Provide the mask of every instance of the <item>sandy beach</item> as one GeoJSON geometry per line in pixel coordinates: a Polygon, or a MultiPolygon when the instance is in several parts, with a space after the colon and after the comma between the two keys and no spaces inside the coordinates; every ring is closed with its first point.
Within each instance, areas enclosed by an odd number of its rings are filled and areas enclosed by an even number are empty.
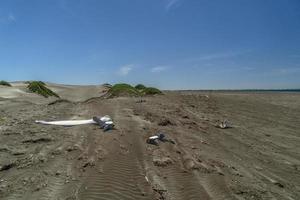
{"type": "Polygon", "coordinates": [[[95,199],[150,199],[194,200],[219,199],[265,199],[296,200],[300,198],[300,93],[268,92],[212,92],[190,91],[168,91],[161,95],[139,98],[130,97],[104,98],[106,89],[102,86],[73,86],[49,84],[49,87],[60,95],[64,101],[58,101],[54,97],[46,98],[27,92],[23,83],[14,83],[12,88],[0,86],[0,199],[7,200],[28,199],[82,200],[95,199]],[[34,120],[55,120],[88,119],[109,114],[115,123],[115,129],[105,132],[96,125],[85,125],[69,127],[36,124],[34,120]],[[157,145],[146,144],[146,139],[158,133],[162,133],[173,142],[161,142],[157,145]],[[231,127],[226,129],[217,128],[218,123],[226,119],[231,127]]]}

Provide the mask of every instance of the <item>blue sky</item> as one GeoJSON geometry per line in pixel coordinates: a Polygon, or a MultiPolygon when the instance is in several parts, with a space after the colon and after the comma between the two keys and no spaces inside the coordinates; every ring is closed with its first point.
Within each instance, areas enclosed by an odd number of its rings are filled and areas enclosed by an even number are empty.
{"type": "Polygon", "coordinates": [[[134,84],[141,83],[166,89],[234,89],[257,88],[300,88],[300,0],[294,0],[113,0],[0,0],[0,78],[8,81],[37,79],[45,81],[73,84],[92,84],[126,82],[134,84]]]}

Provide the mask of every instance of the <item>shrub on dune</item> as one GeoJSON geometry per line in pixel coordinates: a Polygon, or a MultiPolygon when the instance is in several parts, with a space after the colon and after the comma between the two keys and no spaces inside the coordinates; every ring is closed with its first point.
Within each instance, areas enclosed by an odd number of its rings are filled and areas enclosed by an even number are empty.
{"type": "Polygon", "coordinates": [[[139,96],[139,91],[135,88],[128,84],[122,83],[118,84],[116,84],[111,87],[108,92],[110,96],[110,97],[125,96],[139,96]]]}
{"type": "Polygon", "coordinates": [[[142,91],[143,93],[143,94],[147,95],[151,95],[162,94],[162,93],[159,89],[152,87],[148,87],[146,88],[142,91]]]}
{"type": "Polygon", "coordinates": [[[146,85],[145,87],[143,84],[139,84],[134,87],[139,90],[143,90],[146,89],[146,85]]]}
{"type": "Polygon", "coordinates": [[[151,95],[162,94],[162,93],[159,89],[152,87],[147,87],[141,84],[139,84],[134,87],[128,84],[122,83],[120,84],[116,84],[111,87],[108,91],[108,96],[110,97],[129,96],[133,96],[138,97],[136,96],[151,95]]]}
{"type": "Polygon", "coordinates": [[[9,82],[2,80],[0,81],[0,85],[5,86],[11,87],[11,84],[9,82]]]}
{"type": "Polygon", "coordinates": [[[112,85],[108,83],[104,83],[103,86],[109,88],[113,87],[112,86],[112,85]]]}
{"type": "Polygon", "coordinates": [[[29,84],[33,82],[34,82],[38,83],[42,85],[47,85],[42,81],[27,81],[24,83],[29,84]]]}
{"type": "Polygon", "coordinates": [[[45,97],[46,98],[48,98],[50,96],[54,96],[59,98],[59,95],[54,92],[48,88],[47,88],[45,83],[41,81],[30,81],[28,86],[27,87],[31,92],[36,93],[45,97]]]}

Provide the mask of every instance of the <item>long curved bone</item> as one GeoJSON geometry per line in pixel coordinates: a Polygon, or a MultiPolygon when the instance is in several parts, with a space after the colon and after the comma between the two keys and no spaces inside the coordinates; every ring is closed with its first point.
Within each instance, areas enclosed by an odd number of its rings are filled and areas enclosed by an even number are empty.
{"type": "Polygon", "coordinates": [[[109,125],[113,126],[113,123],[110,117],[106,115],[107,116],[101,117],[94,117],[93,119],[83,120],[72,120],[54,121],[49,121],[37,120],[34,122],[41,124],[50,125],[67,126],[83,125],[86,124],[100,124],[98,125],[103,126],[102,129],[105,125],[109,125]]]}
{"type": "Polygon", "coordinates": [[[71,126],[87,124],[96,124],[98,123],[93,120],[94,119],[91,119],[87,120],[73,120],[57,121],[49,121],[37,120],[34,122],[41,124],[52,125],[67,126],[71,126]]]}

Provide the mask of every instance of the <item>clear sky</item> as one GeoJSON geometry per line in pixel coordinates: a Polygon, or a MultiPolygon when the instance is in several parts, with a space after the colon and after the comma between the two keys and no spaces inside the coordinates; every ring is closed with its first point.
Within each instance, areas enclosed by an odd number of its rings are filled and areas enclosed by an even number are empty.
{"type": "Polygon", "coordinates": [[[11,81],[36,79],[45,81],[72,84],[92,84],[126,82],[134,84],[141,83],[166,89],[218,89],[273,88],[300,88],[300,0],[295,0],[0,0],[0,79],[11,81]]]}

